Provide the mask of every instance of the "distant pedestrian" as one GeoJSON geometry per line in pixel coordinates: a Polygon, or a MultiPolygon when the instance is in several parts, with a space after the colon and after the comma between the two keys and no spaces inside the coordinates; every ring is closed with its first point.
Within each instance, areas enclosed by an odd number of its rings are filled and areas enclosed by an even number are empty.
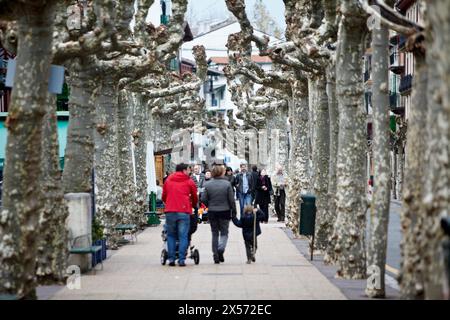
{"type": "Polygon", "coordinates": [[[284,222],[285,220],[285,202],[286,196],[285,189],[287,182],[286,184],[286,179],[283,173],[283,169],[280,165],[277,169],[277,173],[276,174],[273,178],[274,196],[275,206],[275,210],[277,214],[278,222],[284,222]]]}
{"type": "Polygon", "coordinates": [[[212,236],[212,247],[214,263],[224,262],[224,252],[227,245],[229,224],[232,216],[236,216],[236,208],[233,191],[230,182],[225,177],[225,167],[222,165],[214,165],[212,172],[213,179],[205,183],[201,200],[208,208],[208,217],[211,228],[212,236]]]}
{"type": "Polygon", "coordinates": [[[240,214],[242,215],[245,205],[252,204],[256,181],[253,178],[252,174],[247,171],[247,166],[244,162],[240,166],[241,171],[237,175],[235,180],[236,192],[239,201],[240,207],[240,214]]]}
{"type": "Polygon", "coordinates": [[[261,234],[260,221],[264,221],[264,213],[259,209],[255,208],[251,205],[246,205],[244,208],[244,212],[239,220],[235,217],[231,218],[233,222],[237,227],[242,228],[242,233],[245,244],[247,259],[247,264],[251,264],[252,261],[255,262],[255,254],[257,247],[257,236],[261,234]]]}
{"type": "Polygon", "coordinates": [[[271,195],[273,191],[271,181],[267,174],[265,169],[262,169],[257,181],[256,186],[256,193],[255,206],[259,205],[260,209],[264,212],[264,218],[263,222],[268,224],[269,216],[269,205],[271,201],[271,195]]]}
{"type": "MultiPolygon", "coordinates": [[[[252,199],[253,203],[255,202],[256,198],[256,186],[258,178],[260,174],[256,165],[253,165],[252,168],[251,175],[252,173],[252,178],[254,182],[254,188],[252,194],[252,199]]],[[[255,206],[256,208],[256,205],[255,206]]]]}
{"type": "Polygon", "coordinates": [[[233,171],[231,167],[227,167],[226,170],[225,176],[228,180],[232,186],[233,190],[233,193],[235,193],[235,177],[233,173],[233,171]]]}
{"type": "Polygon", "coordinates": [[[160,185],[160,181],[158,180],[156,180],[156,207],[161,207],[163,205],[162,196],[163,189],[160,185]]]}
{"type": "Polygon", "coordinates": [[[170,175],[170,172],[168,171],[166,171],[166,173],[164,177],[163,178],[163,185],[167,179],[170,175]]]}
{"type": "MultiPolygon", "coordinates": [[[[203,185],[205,181],[205,176],[201,171],[201,166],[197,164],[197,165],[194,166],[192,174],[191,173],[191,178],[194,182],[197,188],[198,199],[199,198],[200,200],[200,196],[203,190],[203,185]]],[[[199,215],[198,214],[199,203],[194,207],[194,211],[195,215],[199,215]]]]}
{"type": "Polygon", "coordinates": [[[170,267],[175,265],[176,249],[176,241],[179,240],[178,257],[178,262],[179,266],[185,266],[185,259],[189,241],[188,238],[190,226],[190,217],[192,214],[192,209],[198,202],[197,189],[194,182],[189,178],[190,168],[187,164],[181,163],[176,166],[176,172],[168,177],[163,186],[162,198],[165,205],[165,212],[167,229],[168,251],[168,258],[170,267]]]}

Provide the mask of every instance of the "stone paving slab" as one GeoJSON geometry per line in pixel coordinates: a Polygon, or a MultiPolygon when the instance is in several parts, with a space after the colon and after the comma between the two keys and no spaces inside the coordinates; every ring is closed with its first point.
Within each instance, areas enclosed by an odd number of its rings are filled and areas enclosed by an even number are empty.
{"type": "Polygon", "coordinates": [[[227,249],[225,253],[225,262],[218,265],[213,263],[211,248],[211,236],[209,224],[200,224],[191,242],[200,250],[200,264],[196,266],[191,258],[186,260],[187,266],[183,268],[160,265],[160,256],[163,245],[161,238],[162,225],[148,228],[138,235],[138,242],[124,246],[113,252],[104,263],[104,271],[98,271],[95,275],[91,272],[81,276],[81,289],[71,290],[63,286],[38,287],[38,297],[42,299],[137,299],[144,299],[231,300],[254,299],[264,300],[271,299],[347,299],[342,293],[300,253],[284,231],[284,225],[271,220],[268,224],[262,224],[262,235],[258,237],[258,250],[256,254],[256,263],[247,266],[245,248],[240,229],[231,224],[227,249]]]}

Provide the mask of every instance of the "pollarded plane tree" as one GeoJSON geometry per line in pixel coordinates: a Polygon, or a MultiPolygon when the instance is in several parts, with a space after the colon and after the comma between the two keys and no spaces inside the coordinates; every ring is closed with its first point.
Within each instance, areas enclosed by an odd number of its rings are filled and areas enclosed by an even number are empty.
{"type": "MultiPolygon", "coordinates": [[[[267,39],[262,39],[254,35],[252,27],[245,14],[243,1],[227,1],[228,8],[240,21],[242,32],[246,35],[241,38],[254,41],[260,51],[260,55],[269,55],[275,63],[282,65],[284,69],[291,71],[278,73],[275,77],[248,61],[241,60],[233,72],[237,74],[242,74],[254,81],[265,86],[282,86],[285,82],[289,87],[290,100],[289,119],[291,123],[292,148],[291,148],[288,198],[291,199],[288,212],[290,226],[297,232],[299,205],[298,199],[300,192],[305,193],[313,187],[309,182],[309,173],[308,120],[309,116],[308,81],[314,84],[314,91],[321,92],[317,96],[317,114],[319,121],[316,132],[318,132],[314,157],[319,165],[315,171],[317,178],[314,187],[318,195],[319,211],[319,221],[322,216],[322,221],[328,222],[327,215],[328,155],[329,151],[328,98],[326,91],[326,67],[330,65],[330,59],[333,46],[329,44],[335,37],[335,23],[336,17],[333,13],[333,2],[326,2],[322,9],[320,1],[306,2],[285,1],[287,26],[286,37],[288,41],[277,47],[269,47],[267,39]],[[324,25],[320,24],[322,14],[326,16],[324,25]]],[[[319,243],[326,242],[326,238],[331,234],[332,223],[329,223],[324,237],[319,243]]],[[[318,234],[325,228],[319,222],[318,234]]]]}
{"type": "MultiPolygon", "coordinates": [[[[8,21],[11,27],[17,26],[16,37],[8,37],[6,41],[17,40],[16,74],[12,99],[7,120],[8,138],[4,176],[2,219],[0,230],[2,249],[0,253],[1,269],[0,293],[11,294],[19,298],[34,298],[37,279],[35,270],[37,267],[39,276],[44,276],[55,267],[61,268],[61,261],[54,261],[66,252],[61,242],[65,242],[66,237],[62,230],[57,230],[53,239],[44,236],[40,237],[41,221],[44,227],[54,223],[58,224],[65,220],[66,214],[64,206],[61,202],[62,196],[58,189],[60,184],[57,153],[55,141],[56,123],[55,116],[44,116],[49,113],[54,114],[55,110],[48,106],[51,100],[47,91],[50,66],[54,53],[53,34],[59,1],[2,1],[0,19],[8,21]],[[37,263],[38,250],[41,255],[42,240],[55,241],[57,248],[47,256],[40,255],[37,263]],[[44,159],[41,143],[47,137],[49,143],[43,145],[53,148],[44,159]],[[42,191],[46,192],[44,200],[42,191]]],[[[54,276],[59,279],[62,272],[55,270],[54,276]]],[[[99,28],[97,35],[103,34],[99,28]]]]}
{"type": "MultiPolygon", "coordinates": [[[[165,126],[169,126],[174,130],[180,128],[190,128],[196,120],[201,119],[204,107],[204,102],[198,95],[200,87],[205,80],[207,67],[204,48],[203,46],[195,46],[193,52],[197,67],[196,74],[184,74],[181,78],[178,74],[168,72],[158,76],[147,77],[131,83],[126,86],[129,95],[131,95],[129,100],[132,104],[130,109],[133,114],[131,117],[133,125],[130,129],[130,136],[133,139],[134,149],[136,185],[138,196],[136,200],[140,207],[147,205],[145,202],[147,190],[147,185],[145,169],[146,150],[147,150],[146,142],[152,140],[149,134],[151,123],[150,114],[155,121],[163,122],[165,126]]],[[[137,216],[137,218],[142,217],[142,214],[137,216]]]]}
{"type": "Polygon", "coordinates": [[[406,46],[407,50],[413,53],[415,61],[415,80],[413,84],[412,103],[407,123],[405,163],[405,173],[403,187],[403,204],[401,217],[402,233],[401,251],[402,257],[399,280],[402,296],[407,299],[424,298],[443,298],[444,269],[441,254],[441,242],[443,234],[440,228],[440,218],[448,215],[449,202],[448,183],[449,179],[448,168],[448,108],[442,99],[448,92],[448,85],[442,72],[445,68],[446,58],[440,54],[444,43],[442,30],[448,30],[450,19],[446,10],[449,4],[442,1],[432,2],[422,2],[422,9],[426,22],[426,26],[421,26],[399,14],[382,1],[378,0],[373,3],[379,7],[379,11],[369,7],[367,2],[361,2],[365,10],[376,17],[385,26],[408,38],[406,46]]]}
{"type": "MultiPolygon", "coordinates": [[[[2,2],[2,18],[17,20],[18,28],[18,70],[35,69],[36,73],[18,72],[15,83],[15,92],[9,117],[8,154],[11,159],[6,161],[5,168],[4,206],[1,230],[3,249],[1,254],[2,266],[2,292],[14,294],[20,297],[33,297],[36,283],[35,271],[36,247],[40,213],[44,203],[40,200],[36,177],[40,175],[40,164],[41,148],[37,148],[35,141],[42,141],[42,119],[47,105],[46,78],[51,61],[58,63],[70,61],[78,67],[88,60],[88,69],[98,71],[101,86],[93,87],[99,97],[99,109],[109,103],[117,105],[110,88],[105,88],[105,83],[114,85],[105,80],[113,69],[117,75],[137,77],[145,75],[150,72],[161,72],[165,69],[154,60],[164,61],[170,58],[180,43],[182,18],[186,5],[185,1],[174,2],[174,19],[169,30],[173,35],[167,42],[156,47],[156,52],[133,49],[133,42],[129,43],[121,39],[129,39],[124,35],[130,22],[129,15],[132,4],[129,0],[118,2],[116,19],[111,19],[111,1],[87,2],[88,6],[82,10],[76,10],[78,2],[65,2],[64,5],[75,4],[75,31],[79,22],[86,32],[69,32],[69,37],[58,33],[61,29],[61,19],[55,19],[55,12],[66,12],[61,2],[46,1],[30,2],[25,1],[15,4],[2,2]],[[53,23],[56,20],[55,40],[52,44],[53,23]],[[23,38],[31,39],[27,46],[23,46],[23,38]],[[133,61],[132,55],[140,56],[139,64],[136,57],[133,61]],[[36,42],[36,47],[28,45],[36,42]],[[32,83],[34,88],[27,88],[32,83]],[[19,178],[26,173],[26,178],[19,178]],[[28,84],[23,88],[24,81],[28,84]]],[[[93,156],[89,151],[93,148],[89,127],[84,124],[86,129],[81,136],[87,152],[72,153],[93,156]]],[[[90,170],[82,170],[84,179],[83,186],[89,185],[90,170]]],[[[79,102],[85,105],[91,101],[91,94],[86,94],[79,102]]],[[[144,0],[139,7],[141,13],[145,9],[144,1],[149,8],[152,3],[144,0]]],[[[73,68],[73,76],[80,69],[73,68]]],[[[84,160],[88,167],[92,161],[84,160]]],[[[102,123],[96,128],[102,131],[102,123]]],[[[46,274],[48,266],[42,269],[46,274]]],[[[72,146],[69,139],[68,150],[72,146]]]]}

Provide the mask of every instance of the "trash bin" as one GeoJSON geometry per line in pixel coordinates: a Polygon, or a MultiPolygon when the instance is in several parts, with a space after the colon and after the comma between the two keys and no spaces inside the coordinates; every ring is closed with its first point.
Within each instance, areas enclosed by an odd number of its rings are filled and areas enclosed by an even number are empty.
{"type": "Polygon", "coordinates": [[[316,197],[311,194],[302,194],[301,196],[302,202],[300,206],[300,220],[299,231],[300,235],[313,236],[310,244],[311,260],[313,260],[314,239],[315,229],[316,207],[315,203],[316,197]]]}

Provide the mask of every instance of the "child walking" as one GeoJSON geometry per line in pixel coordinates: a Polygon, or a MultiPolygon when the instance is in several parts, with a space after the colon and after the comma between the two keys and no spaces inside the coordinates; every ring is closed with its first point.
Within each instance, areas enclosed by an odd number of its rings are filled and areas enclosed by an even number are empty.
{"type": "Polygon", "coordinates": [[[261,234],[260,221],[264,221],[265,215],[263,211],[259,209],[255,208],[251,205],[246,205],[244,208],[244,213],[239,220],[234,215],[232,219],[234,224],[238,227],[242,228],[242,232],[245,243],[247,258],[247,264],[251,264],[251,261],[256,262],[254,254],[256,252],[257,244],[256,237],[261,234]]]}

